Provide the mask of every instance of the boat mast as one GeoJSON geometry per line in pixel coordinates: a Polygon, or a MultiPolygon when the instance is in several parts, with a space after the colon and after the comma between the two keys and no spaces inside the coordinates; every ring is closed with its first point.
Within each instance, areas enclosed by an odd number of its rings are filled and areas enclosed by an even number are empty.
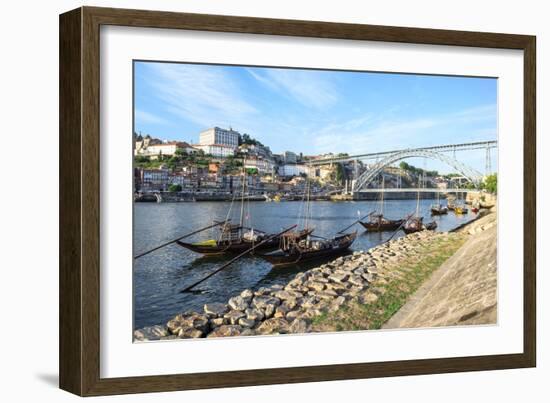
{"type": "Polygon", "coordinates": [[[384,196],[385,182],[385,178],[383,174],[382,175],[382,187],[381,198],[380,215],[383,216],[384,204],[384,196]]]}
{"type": "Polygon", "coordinates": [[[309,177],[307,177],[306,182],[306,188],[307,192],[306,199],[306,209],[305,218],[304,227],[307,231],[308,228],[310,211],[310,186],[309,177]]]}
{"type": "Polygon", "coordinates": [[[244,213],[244,196],[246,180],[246,172],[245,165],[246,157],[244,157],[243,160],[243,181],[241,195],[241,203],[240,218],[240,222],[241,232],[242,232],[244,213]]]}
{"type": "Polygon", "coordinates": [[[417,192],[417,199],[416,212],[416,216],[419,217],[419,208],[420,192],[420,187],[417,192]]]}

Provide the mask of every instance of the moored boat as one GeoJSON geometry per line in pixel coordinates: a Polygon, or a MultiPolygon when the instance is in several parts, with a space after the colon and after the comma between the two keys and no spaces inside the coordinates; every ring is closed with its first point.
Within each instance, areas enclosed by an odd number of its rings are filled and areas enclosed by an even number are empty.
{"type": "Polygon", "coordinates": [[[369,232],[379,232],[396,230],[402,225],[405,220],[401,219],[393,220],[385,218],[382,214],[374,214],[370,216],[370,220],[366,222],[360,221],[358,222],[369,232]]]}
{"type": "Polygon", "coordinates": [[[395,231],[403,224],[405,220],[401,219],[389,219],[385,217],[383,213],[384,209],[384,198],[385,180],[383,175],[382,177],[380,199],[380,205],[378,213],[373,213],[369,214],[369,221],[359,221],[360,224],[369,232],[395,231]]]}
{"type": "Polygon", "coordinates": [[[292,265],[322,258],[333,257],[345,252],[353,243],[356,238],[357,232],[355,232],[334,237],[330,239],[318,239],[312,240],[309,236],[304,239],[297,241],[294,239],[289,239],[285,240],[287,234],[281,235],[281,240],[282,244],[280,249],[272,252],[259,255],[269,262],[275,267],[279,267],[292,265]]]}
{"type": "MultiPolygon", "coordinates": [[[[210,239],[194,243],[189,243],[178,240],[176,244],[197,253],[211,256],[225,254],[234,254],[241,253],[247,250],[272,236],[273,235],[254,229],[242,227],[238,225],[224,224],[221,228],[221,233],[218,239],[210,239]]],[[[280,237],[274,237],[261,245],[255,250],[272,250],[278,248],[280,243],[280,237]]],[[[312,233],[313,229],[292,232],[297,239],[301,239],[312,233]]]]}
{"type": "Polygon", "coordinates": [[[423,217],[420,217],[416,216],[411,218],[404,224],[402,228],[405,233],[408,234],[415,233],[413,232],[418,232],[424,229],[423,221],[423,217]]]}
{"type": "Polygon", "coordinates": [[[448,213],[448,208],[439,204],[435,204],[431,206],[430,209],[432,215],[444,215],[448,213]]]}

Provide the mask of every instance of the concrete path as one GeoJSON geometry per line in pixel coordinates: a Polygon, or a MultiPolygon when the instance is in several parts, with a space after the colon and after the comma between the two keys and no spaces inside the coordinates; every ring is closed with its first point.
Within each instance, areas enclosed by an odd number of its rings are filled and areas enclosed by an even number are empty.
{"type": "Polygon", "coordinates": [[[431,276],[416,292],[406,304],[385,324],[382,328],[406,328],[482,324],[497,324],[497,238],[496,213],[491,213],[462,229],[471,236],[462,247],[438,269],[431,276]]]}

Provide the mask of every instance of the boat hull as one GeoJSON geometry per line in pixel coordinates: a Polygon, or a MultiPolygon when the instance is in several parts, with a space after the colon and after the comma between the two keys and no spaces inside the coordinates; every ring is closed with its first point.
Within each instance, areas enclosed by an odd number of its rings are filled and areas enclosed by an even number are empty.
{"type": "Polygon", "coordinates": [[[366,222],[358,221],[368,232],[374,232],[395,231],[403,224],[404,220],[389,220],[386,222],[366,222]]]}
{"type": "Polygon", "coordinates": [[[351,233],[334,239],[339,241],[338,245],[331,248],[316,250],[299,250],[297,247],[290,252],[286,252],[279,250],[272,253],[259,255],[269,262],[275,267],[282,267],[319,259],[330,257],[337,256],[347,251],[348,249],[354,242],[356,237],[356,233],[351,233]]]}
{"type": "MultiPolygon", "coordinates": [[[[214,245],[204,245],[187,243],[180,241],[176,242],[178,245],[194,252],[206,255],[238,254],[246,251],[259,243],[260,242],[254,242],[256,243],[241,240],[236,242],[225,242],[217,243],[214,245]]],[[[269,250],[278,248],[279,244],[279,237],[277,237],[257,247],[255,250],[269,250]]]]}

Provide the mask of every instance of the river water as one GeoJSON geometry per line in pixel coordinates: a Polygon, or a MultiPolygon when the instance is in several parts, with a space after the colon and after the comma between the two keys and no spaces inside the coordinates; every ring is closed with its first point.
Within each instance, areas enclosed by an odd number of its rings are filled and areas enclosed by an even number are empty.
{"type": "MultiPolygon", "coordinates": [[[[298,272],[309,269],[322,263],[318,262],[291,267],[273,269],[269,263],[257,257],[244,257],[198,286],[198,293],[180,293],[182,289],[205,276],[225,262],[227,258],[205,258],[180,246],[172,244],[136,260],[134,264],[134,328],[164,323],[184,310],[199,310],[206,302],[225,302],[232,296],[247,288],[256,289],[262,286],[285,283],[298,272]]],[[[162,243],[211,224],[213,220],[222,220],[226,218],[230,206],[229,202],[193,202],[187,203],[134,203],[134,254],[148,250],[162,243]]],[[[314,227],[316,236],[331,236],[357,219],[359,213],[365,215],[379,207],[379,203],[375,201],[337,202],[319,202],[310,203],[310,227],[314,227]]],[[[304,204],[300,202],[249,202],[245,213],[253,227],[274,234],[297,223],[303,215],[304,204]]],[[[424,218],[424,222],[437,221],[439,231],[447,231],[475,218],[473,213],[460,216],[451,214],[430,218],[429,207],[435,200],[420,200],[420,213],[424,218]]],[[[350,230],[358,230],[358,236],[350,250],[366,250],[385,241],[393,233],[366,233],[359,224],[350,230]]],[[[388,218],[401,218],[416,210],[416,200],[390,200],[385,202],[384,213],[388,218]]],[[[214,238],[215,234],[208,230],[187,239],[188,242],[214,238]]],[[[239,206],[235,204],[231,210],[234,222],[238,222],[239,206]]],[[[401,231],[396,237],[405,235],[401,231]]]]}

